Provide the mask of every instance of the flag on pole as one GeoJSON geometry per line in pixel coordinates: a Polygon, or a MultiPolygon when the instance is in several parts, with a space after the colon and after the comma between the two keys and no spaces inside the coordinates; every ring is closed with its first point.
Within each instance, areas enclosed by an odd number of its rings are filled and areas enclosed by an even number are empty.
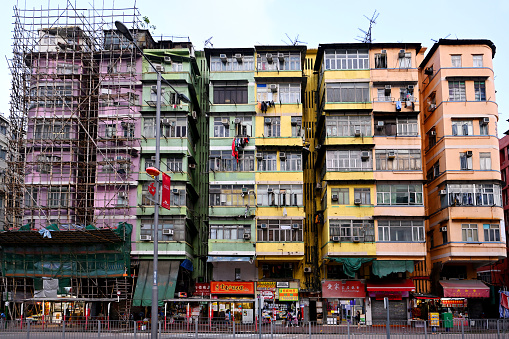
{"type": "Polygon", "coordinates": [[[170,205],[171,185],[171,177],[164,173],[162,173],[162,198],[161,207],[165,208],[169,210],[170,210],[170,205]]]}

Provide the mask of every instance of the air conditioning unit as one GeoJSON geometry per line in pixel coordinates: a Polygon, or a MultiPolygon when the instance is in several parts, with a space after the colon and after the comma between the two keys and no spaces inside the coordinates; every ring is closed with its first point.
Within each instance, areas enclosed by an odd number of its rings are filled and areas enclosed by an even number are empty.
{"type": "Polygon", "coordinates": [[[237,118],[234,119],[234,124],[240,124],[241,123],[241,119],[237,118]]]}
{"type": "Polygon", "coordinates": [[[440,231],[443,232],[447,232],[447,226],[442,226],[441,228],[440,226],[440,231]]]}
{"type": "Polygon", "coordinates": [[[405,50],[403,49],[402,48],[398,54],[398,57],[401,58],[405,58],[405,50]]]}
{"type": "Polygon", "coordinates": [[[102,95],[107,95],[112,94],[113,91],[111,89],[101,88],[100,93],[102,95]]]}
{"type": "Polygon", "coordinates": [[[356,205],[360,205],[361,203],[361,199],[354,199],[354,204],[356,205]]]}
{"type": "Polygon", "coordinates": [[[429,104],[428,109],[429,112],[434,112],[432,111],[436,110],[436,104],[429,104]]]}
{"type": "Polygon", "coordinates": [[[441,189],[443,190],[440,190],[439,194],[440,192],[440,195],[444,196],[447,195],[447,191],[445,189],[441,189]]]}
{"type": "Polygon", "coordinates": [[[273,55],[271,53],[267,53],[266,56],[267,62],[272,63],[273,59],[273,55]]]}
{"type": "Polygon", "coordinates": [[[267,188],[267,193],[273,193],[273,188],[267,188]]]}
{"type": "Polygon", "coordinates": [[[272,121],[272,119],[270,118],[266,118],[265,117],[264,122],[266,125],[271,125],[272,121]]]}
{"type": "Polygon", "coordinates": [[[298,119],[295,117],[291,117],[291,125],[297,125],[298,123],[298,119]]]}
{"type": "Polygon", "coordinates": [[[382,129],[384,126],[384,121],[378,121],[377,124],[377,128],[382,129]]]}
{"type": "Polygon", "coordinates": [[[172,188],[172,193],[175,195],[179,195],[180,193],[179,189],[175,188],[173,190],[172,188]]]}
{"type": "Polygon", "coordinates": [[[390,159],[394,159],[395,157],[395,151],[390,151],[387,153],[387,157],[390,159]]]}
{"type": "Polygon", "coordinates": [[[156,71],[160,72],[164,72],[164,67],[161,65],[155,65],[155,67],[156,71]]]}
{"type": "Polygon", "coordinates": [[[189,164],[189,168],[191,169],[195,169],[196,168],[196,164],[192,163],[193,164],[189,164]]]}
{"type": "Polygon", "coordinates": [[[355,137],[360,137],[361,135],[361,129],[359,128],[355,128],[354,133],[355,137]]]}
{"type": "Polygon", "coordinates": [[[364,161],[365,160],[369,159],[369,151],[362,151],[361,153],[361,157],[364,161]]]}
{"type": "Polygon", "coordinates": [[[167,235],[172,236],[174,235],[174,230],[172,229],[163,229],[163,235],[167,235]]]}
{"type": "Polygon", "coordinates": [[[277,92],[277,84],[270,84],[269,87],[271,91],[271,92],[275,93],[273,92],[277,92]]]}
{"type": "Polygon", "coordinates": [[[158,86],[154,85],[152,86],[151,87],[151,91],[155,93],[157,92],[157,87],[158,86]]]}
{"type": "Polygon", "coordinates": [[[262,264],[262,270],[266,271],[269,270],[269,265],[264,264],[263,266],[262,264]]]}
{"type": "Polygon", "coordinates": [[[191,113],[193,119],[196,120],[197,120],[197,112],[196,111],[192,111],[192,115],[191,113]]]}
{"type": "Polygon", "coordinates": [[[322,189],[322,184],[321,183],[317,183],[315,188],[318,189],[322,189]]]}
{"type": "Polygon", "coordinates": [[[489,117],[484,117],[482,121],[483,124],[485,125],[489,123],[490,119],[489,117]]]}
{"type": "Polygon", "coordinates": [[[472,157],[473,155],[473,151],[467,151],[465,152],[466,156],[467,157],[472,157]]]}
{"type": "Polygon", "coordinates": [[[261,223],[260,225],[259,223],[259,228],[262,229],[267,229],[268,227],[266,223],[261,223]]]}
{"type": "Polygon", "coordinates": [[[284,54],[282,53],[278,53],[278,58],[279,62],[284,62],[284,54]]]}
{"type": "Polygon", "coordinates": [[[352,242],[360,242],[360,238],[357,236],[353,236],[352,238],[352,242]]]}
{"type": "Polygon", "coordinates": [[[433,75],[433,66],[429,67],[425,68],[424,74],[425,73],[427,75],[433,75]]]}
{"type": "Polygon", "coordinates": [[[256,158],[259,159],[263,159],[263,153],[259,152],[257,153],[256,154],[256,158]]]}
{"type": "Polygon", "coordinates": [[[333,194],[331,197],[332,201],[338,201],[339,199],[338,195],[337,194],[333,194]]]}
{"type": "Polygon", "coordinates": [[[244,233],[243,235],[243,239],[246,240],[250,240],[251,238],[251,234],[249,233],[244,233]]]}
{"type": "Polygon", "coordinates": [[[118,195],[118,197],[123,198],[127,198],[128,196],[127,192],[119,192],[118,195]]]}
{"type": "Polygon", "coordinates": [[[220,56],[219,56],[221,61],[224,63],[228,62],[227,61],[227,57],[226,54],[220,54],[220,56]]]}
{"type": "Polygon", "coordinates": [[[431,130],[430,132],[430,136],[436,136],[436,131],[435,130],[431,130]]]}
{"type": "Polygon", "coordinates": [[[340,240],[340,236],[333,236],[332,239],[333,242],[339,242],[340,240]]]}
{"type": "Polygon", "coordinates": [[[230,118],[223,118],[222,120],[222,124],[226,126],[228,126],[230,122],[229,119],[230,118]]]}
{"type": "Polygon", "coordinates": [[[291,269],[293,268],[293,264],[291,263],[285,263],[284,266],[285,269],[291,269]]]}
{"type": "Polygon", "coordinates": [[[408,85],[407,88],[408,89],[410,90],[414,90],[414,85],[408,85]]]}
{"type": "Polygon", "coordinates": [[[240,63],[242,62],[242,54],[238,53],[234,55],[234,56],[239,64],[240,63]]]}
{"type": "Polygon", "coordinates": [[[385,85],[385,90],[391,90],[392,86],[390,85],[385,85]]]}
{"type": "Polygon", "coordinates": [[[140,240],[143,241],[151,241],[152,239],[151,235],[140,235],[140,240]]]}
{"type": "Polygon", "coordinates": [[[164,58],[164,62],[167,63],[171,63],[172,61],[171,57],[169,56],[165,56],[164,58]]]}
{"type": "Polygon", "coordinates": [[[280,159],[286,159],[286,153],[284,152],[280,152],[279,155],[280,159]]]}
{"type": "Polygon", "coordinates": [[[292,228],[295,229],[299,229],[300,225],[296,223],[294,223],[293,225],[292,223],[292,228]]]}
{"type": "Polygon", "coordinates": [[[387,54],[387,50],[381,50],[381,54],[387,54]]]}
{"type": "Polygon", "coordinates": [[[304,267],[304,273],[311,273],[312,272],[312,268],[310,267],[304,267]]]}

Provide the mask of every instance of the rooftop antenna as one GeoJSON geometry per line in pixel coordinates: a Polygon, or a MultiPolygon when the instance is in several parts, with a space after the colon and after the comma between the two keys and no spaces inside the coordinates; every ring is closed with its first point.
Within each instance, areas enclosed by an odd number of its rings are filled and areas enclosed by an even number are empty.
{"type": "Polygon", "coordinates": [[[211,37],[206,40],[205,40],[204,44],[204,48],[208,48],[207,47],[209,44],[211,48],[213,48],[213,44],[212,44],[211,40],[213,37],[212,35],[211,37]]]}
{"type": "Polygon", "coordinates": [[[295,39],[291,39],[289,35],[286,32],[285,34],[288,39],[290,43],[284,40],[280,40],[283,42],[287,44],[288,45],[296,46],[298,44],[307,44],[307,42],[303,42],[298,40],[299,36],[298,34],[295,39]]]}
{"type": "Polygon", "coordinates": [[[369,20],[369,26],[368,31],[365,31],[359,28],[358,28],[363,34],[364,32],[364,37],[360,36],[359,36],[355,39],[357,40],[364,43],[371,43],[373,39],[372,38],[372,26],[377,23],[376,22],[377,17],[378,19],[379,13],[375,10],[371,18],[368,18],[365,14],[364,17],[369,20]]]}
{"type": "Polygon", "coordinates": [[[436,43],[439,43],[437,42],[441,39],[446,39],[452,34],[448,34],[445,38],[439,38],[438,40],[432,39],[431,40],[436,43]]]}

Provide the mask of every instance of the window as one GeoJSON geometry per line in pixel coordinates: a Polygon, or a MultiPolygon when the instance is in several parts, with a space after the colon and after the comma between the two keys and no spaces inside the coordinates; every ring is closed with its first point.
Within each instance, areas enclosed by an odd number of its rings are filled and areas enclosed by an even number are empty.
{"type": "Polygon", "coordinates": [[[368,50],[360,49],[362,50],[348,49],[338,49],[336,50],[331,49],[325,50],[324,65],[326,70],[337,70],[360,69],[369,69],[369,57],[368,50]]]}
{"type": "Polygon", "coordinates": [[[122,122],[123,132],[124,139],[125,138],[134,138],[135,136],[135,124],[133,123],[128,123],[122,122]]]}
{"type": "Polygon", "coordinates": [[[396,121],[397,127],[397,135],[400,136],[414,136],[418,135],[418,126],[417,117],[397,117],[396,121]]]}
{"type": "Polygon", "coordinates": [[[293,267],[291,263],[287,263],[285,264],[265,264],[261,265],[263,274],[263,278],[272,279],[293,279],[293,267]]]}
{"type": "Polygon", "coordinates": [[[359,135],[359,131],[361,136],[372,136],[371,127],[372,122],[371,116],[367,115],[344,115],[340,116],[326,116],[326,129],[328,137],[339,137],[354,136],[359,135]]]}
{"type": "Polygon", "coordinates": [[[254,55],[243,55],[240,60],[239,60],[232,55],[227,55],[226,61],[222,60],[219,56],[211,56],[210,61],[210,72],[229,71],[254,71],[254,55]]]}
{"type": "Polygon", "coordinates": [[[0,147],[0,159],[6,160],[7,155],[7,151],[4,149],[0,147]]]}
{"type": "Polygon", "coordinates": [[[370,197],[370,188],[354,188],[354,197],[355,201],[359,201],[360,199],[360,204],[363,205],[369,205],[371,204],[370,197]]]}
{"type": "Polygon", "coordinates": [[[117,133],[116,128],[116,124],[106,124],[105,127],[105,137],[107,138],[111,138],[116,137],[117,133]]]}
{"type": "Polygon", "coordinates": [[[392,99],[390,90],[386,90],[385,88],[378,88],[377,91],[377,101],[382,102],[391,102],[393,98],[392,99]]]}
{"type": "Polygon", "coordinates": [[[421,220],[378,220],[378,227],[379,241],[404,242],[425,242],[424,233],[424,222],[421,220]]]}
{"type": "Polygon", "coordinates": [[[0,134],[5,135],[7,134],[7,126],[5,125],[0,125],[0,134]]]}
{"type": "Polygon", "coordinates": [[[483,55],[473,55],[473,67],[483,67],[483,55]]]}
{"type": "Polygon", "coordinates": [[[228,118],[218,117],[214,117],[214,137],[230,137],[230,128],[228,123],[228,125],[223,123],[223,120],[230,120],[228,116],[228,118]]]}
{"type": "Polygon", "coordinates": [[[451,55],[451,64],[453,68],[458,68],[462,67],[461,60],[461,55],[451,55]]]}
{"type": "Polygon", "coordinates": [[[332,201],[332,205],[348,205],[350,204],[349,197],[349,188],[332,188],[331,191],[332,201]]]}
{"type": "Polygon", "coordinates": [[[477,242],[478,240],[478,229],[477,224],[462,224],[462,241],[471,242],[477,242]]]}
{"type": "Polygon", "coordinates": [[[280,167],[281,167],[280,171],[302,171],[302,153],[297,153],[285,152],[285,158],[280,158],[281,160],[280,167]]]}
{"type": "Polygon", "coordinates": [[[302,117],[291,117],[292,138],[293,137],[301,137],[303,136],[302,123],[302,117]]]}
{"type": "Polygon", "coordinates": [[[447,184],[447,196],[444,196],[444,200],[442,206],[501,206],[501,189],[500,185],[490,184],[447,184]]]}
{"type": "Polygon", "coordinates": [[[243,117],[236,117],[234,121],[235,123],[235,136],[239,137],[246,136],[252,136],[252,117],[250,116],[247,116],[243,117]]]}
{"type": "Polygon", "coordinates": [[[379,54],[375,54],[375,68],[378,69],[383,69],[387,68],[387,54],[385,53],[381,53],[379,54]]]}
{"type": "Polygon", "coordinates": [[[70,139],[70,125],[63,125],[59,123],[43,122],[45,123],[36,123],[35,128],[34,139],[48,139],[55,140],[70,139]]]}
{"type": "Polygon", "coordinates": [[[326,167],[327,171],[373,171],[372,160],[372,151],[350,150],[327,150],[326,155],[326,167]]]}
{"type": "Polygon", "coordinates": [[[61,187],[59,188],[51,188],[48,192],[48,196],[47,198],[49,207],[57,208],[60,207],[64,208],[68,206],[69,198],[69,194],[67,190],[67,188],[61,187]]]}
{"type": "Polygon", "coordinates": [[[256,197],[258,206],[303,206],[303,185],[296,184],[294,185],[290,184],[272,185],[263,185],[259,184],[257,187],[257,192],[256,197]]]}
{"type": "Polygon", "coordinates": [[[39,192],[37,188],[33,188],[28,187],[26,190],[25,195],[25,207],[37,207],[39,206],[38,197],[38,192],[39,192]]]}
{"type": "Polygon", "coordinates": [[[257,84],[257,99],[259,102],[266,101],[272,101],[278,103],[298,104],[301,103],[301,91],[300,84],[296,83],[282,83],[278,84],[257,84]],[[275,86],[276,90],[273,90],[273,86],[275,86]]]}
{"type": "MultiPolygon", "coordinates": [[[[38,172],[47,174],[51,172],[53,165],[59,165],[61,158],[57,156],[46,155],[40,154],[41,155],[37,155],[37,164],[36,168],[38,172]]],[[[55,169],[57,170],[60,168],[56,167],[55,169]]]]}
{"type": "Polygon", "coordinates": [[[327,102],[369,102],[369,83],[327,83],[326,86],[326,98],[327,102]]]}
{"type": "Polygon", "coordinates": [[[423,205],[423,186],[420,184],[400,184],[392,185],[384,184],[380,184],[376,186],[377,194],[377,205],[423,205]]]}
{"type": "Polygon", "coordinates": [[[414,171],[421,170],[421,151],[417,149],[413,150],[414,149],[408,150],[399,149],[395,150],[375,150],[376,166],[376,170],[381,171],[414,171]]]}
{"type": "Polygon", "coordinates": [[[280,117],[273,117],[267,118],[268,117],[264,118],[264,136],[267,137],[280,137],[280,117]]]}
{"type": "Polygon", "coordinates": [[[223,185],[210,185],[209,190],[210,206],[238,206],[243,207],[247,205],[254,206],[255,202],[254,185],[237,185],[225,184],[223,185]]]}
{"type": "Polygon", "coordinates": [[[183,64],[180,62],[172,62],[171,67],[171,72],[182,72],[183,70],[183,64]]]}
{"type": "Polygon", "coordinates": [[[104,157],[102,163],[102,172],[105,173],[114,173],[115,171],[114,158],[112,157],[104,157]]]}
{"type": "Polygon", "coordinates": [[[485,86],[485,82],[483,81],[474,81],[475,99],[475,101],[486,101],[486,95],[485,86]]]}
{"type": "Polygon", "coordinates": [[[180,157],[169,157],[164,160],[166,160],[167,170],[173,172],[173,173],[178,172],[182,172],[183,170],[183,159],[180,157]]]}
{"type": "Polygon", "coordinates": [[[57,73],[58,74],[79,74],[80,67],[81,66],[72,64],[66,63],[58,63],[56,67],[57,73]]]}
{"type": "Polygon", "coordinates": [[[452,134],[455,136],[460,136],[473,135],[473,121],[471,120],[454,120],[456,119],[452,120],[452,134]]]}
{"type": "Polygon", "coordinates": [[[492,169],[491,162],[491,153],[487,152],[481,152],[479,153],[480,157],[480,169],[483,170],[490,170],[492,169]]]}
{"type": "MultiPolygon", "coordinates": [[[[170,197],[170,206],[186,206],[186,191],[185,186],[177,186],[172,184],[172,187],[170,197]]],[[[149,193],[148,188],[151,183],[147,182],[148,183],[143,183],[142,188],[142,205],[150,206],[154,205],[154,197],[149,193]]]]}
{"type": "Polygon", "coordinates": [[[215,225],[211,224],[210,227],[209,239],[216,239],[223,240],[221,239],[230,240],[244,240],[244,234],[251,234],[251,227],[248,225],[215,225]]]}
{"type": "Polygon", "coordinates": [[[372,220],[329,220],[329,225],[330,241],[337,241],[338,238],[340,242],[375,242],[374,231],[374,224],[372,220]]]}
{"type": "Polygon", "coordinates": [[[484,241],[487,242],[496,242],[500,241],[500,228],[498,224],[483,224],[484,234],[484,241]]]}
{"type": "Polygon", "coordinates": [[[239,160],[237,161],[233,156],[231,150],[211,150],[209,155],[210,159],[209,164],[209,168],[214,171],[226,172],[237,171],[254,171],[254,151],[247,151],[239,149],[238,152],[239,160]]]}
{"type": "Polygon", "coordinates": [[[409,89],[408,87],[403,87],[401,88],[400,89],[400,96],[399,100],[406,102],[407,107],[409,107],[411,102],[417,101],[416,100],[416,99],[413,95],[413,89],[409,89]]]}
{"type": "MultiPolygon", "coordinates": [[[[162,137],[176,137],[178,138],[187,136],[187,117],[181,117],[177,118],[173,117],[162,117],[161,120],[161,128],[160,132],[162,137]]],[[[143,121],[144,125],[143,134],[146,138],[155,138],[155,118],[144,118],[143,121]]]]}
{"type": "Polygon", "coordinates": [[[484,122],[482,118],[479,123],[480,135],[489,135],[489,124],[484,122]]]}
{"type": "Polygon", "coordinates": [[[257,155],[258,162],[258,166],[257,170],[260,171],[277,171],[277,167],[276,166],[277,162],[276,157],[276,153],[275,151],[273,152],[258,152],[257,155]],[[260,158],[258,154],[261,154],[261,158],[260,158]]]}
{"type": "MultiPolygon", "coordinates": [[[[185,224],[185,219],[168,219],[163,217],[159,219],[158,232],[158,239],[161,241],[191,241],[191,234],[189,230],[185,224]],[[173,230],[173,235],[163,234],[163,230],[167,229],[173,230]]],[[[148,235],[153,236],[154,230],[154,223],[153,219],[142,219],[140,223],[140,235],[148,235]]]]}
{"type": "Polygon", "coordinates": [[[280,52],[273,52],[271,53],[267,53],[259,54],[257,58],[257,71],[265,71],[288,70],[301,70],[300,61],[300,53],[280,52]],[[271,54],[272,58],[271,60],[267,58],[267,54],[271,54]]]}
{"type": "Polygon", "coordinates": [[[473,170],[472,159],[471,150],[470,152],[466,151],[468,152],[460,152],[460,169],[463,170],[473,170]]]}
{"type": "Polygon", "coordinates": [[[117,195],[117,206],[128,206],[129,204],[129,198],[127,192],[119,192],[117,195]]]}
{"type": "Polygon", "coordinates": [[[398,56],[399,68],[411,68],[411,53],[409,53],[405,52],[404,55],[405,56],[401,55],[401,51],[398,56]]]}
{"type": "MultiPolygon", "coordinates": [[[[175,105],[179,105],[181,103],[180,99],[176,93],[169,90],[169,88],[164,88],[164,86],[161,90],[161,106],[175,105]]],[[[157,100],[157,95],[156,91],[152,90],[150,92],[150,99],[147,103],[153,107],[155,107],[157,100]]],[[[139,100],[137,95],[130,93],[129,100],[131,105],[135,105],[139,100]]],[[[127,103],[122,103],[123,106],[127,103]]],[[[116,104],[119,105],[121,104],[116,104]]]]}
{"type": "Polygon", "coordinates": [[[31,99],[29,108],[40,107],[50,107],[66,105],[70,105],[72,101],[71,100],[73,93],[72,88],[72,84],[65,84],[60,86],[61,82],[57,83],[45,84],[40,84],[30,89],[30,93],[31,99]]]}
{"type": "Polygon", "coordinates": [[[465,82],[463,81],[450,81],[448,82],[449,86],[449,101],[466,101],[465,82]]]}
{"type": "Polygon", "coordinates": [[[248,87],[246,82],[238,81],[218,81],[213,83],[213,96],[214,104],[248,104],[248,87]]]}
{"type": "Polygon", "coordinates": [[[262,242],[303,242],[303,233],[302,220],[294,220],[288,219],[278,220],[267,220],[259,219],[257,222],[257,241],[262,242]]]}

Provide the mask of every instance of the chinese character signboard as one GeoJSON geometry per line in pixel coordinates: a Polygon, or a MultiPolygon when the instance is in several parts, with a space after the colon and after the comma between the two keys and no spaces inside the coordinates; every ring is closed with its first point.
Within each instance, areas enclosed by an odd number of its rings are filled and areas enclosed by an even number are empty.
{"type": "Polygon", "coordinates": [[[232,282],[213,281],[211,284],[211,293],[214,294],[254,294],[254,282],[232,282]]]}
{"type": "Polygon", "coordinates": [[[362,282],[358,281],[324,281],[322,284],[322,294],[323,298],[364,298],[366,294],[365,290],[365,286],[362,282]]]}
{"type": "Polygon", "coordinates": [[[165,208],[169,210],[170,209],[170,205],[171,185],[171,177],[164,173],[162,173],[162,179],[163,177],[162,184],[162,194],[161,207],[165,208]]]}
{"type": "Polygon", "coordinates": [[[279,288],[279,300],[282,301],[298,301],[298,289],[296,288],[279,288]]]}
{"type": "Polygon", "coordinates": [[[257,282],[256,289],[259,291],[265,291],[263,290],[270,291],[275,291],[276,289],[276,282],[259,281],[261,282],[257,282]]]}
{"type": "Polygon", "coordinates": [[[194,295],[203,296],[210,296],[210,283],[196,283],[195,286],[195,291],[194,295]]]}

